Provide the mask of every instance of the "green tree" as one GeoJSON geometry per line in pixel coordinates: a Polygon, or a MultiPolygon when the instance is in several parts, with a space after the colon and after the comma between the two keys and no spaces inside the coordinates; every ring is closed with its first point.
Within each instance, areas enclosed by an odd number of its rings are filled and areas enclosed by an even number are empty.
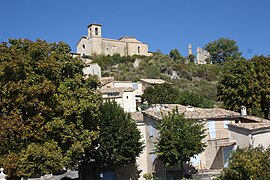
{"type": "Polygon", "coordinates": [[[224,180],[239,180],[254,179],[261,180],[270,179],[270,159],[269,161],[270,150],[264,150],[261,148],[257,148],[253,149],[249,148],[240,149],[240,148],[233,152],[228,162],[228,167],[223,169],[222,173],[221,174],[217,179],[224,180]]]}
{"type": "Polygon", "coordinates": [[[185,119],[183,114],[179,114],[178,110],[176,109],[167,115],[163,117],[162,122],[158,126],[159,131],[160,129],[158,140],[157,138],[157,143],[155,147],[155,152],[158,156],[163,162],[166,167],[175,165],[179,165],[183,168],[183,163],[190,161],[190,158],[200,153],[205,149],[205,145],[202,141],[205,136],[204,124],[199,121],[191,119],[185,119]]]}
{"type": "Polygon", "coordinates": [[[223,101],[225,108],[235,111],[239,111],[242,105],[246,106],[249,113],[253,114],[260,110],[260,97],[257,93],[260,91],[260,87],[259,82],[257,78],[255,65],[249,61],[241,60],[239,61],[234,61],[226,63],[223,68],[221,72],[218,87],[218,95],[219,99],[223,101]]]}
{"type": "Polygon", "coordinates": [[[89,163],[96,175],[100,170],[106,171],[113,170],[131,163],[135,163],[137,156],[142,152],[143,146],[143,142],[140,141],[141,138],[140,133],[135,123],[131,118],[130,114],[125,112],[116,102],[112,102],[108,101],[108,102],[103,103],[100,109],[101,112],[99,118],[99,126],[100,132],[99,137],[94,143],[96,147],[87,153],[85,157],[95,160],[89,163]]]}
{"type": "Polygon", "coordinates": [[[264,118],[269,119],[270,105],[270,70],[269,72],[270,64],[270,57],[258,56],[256,56],[251,59],[251,60],[254,64],[256,71],[256,77],[259,83],[259,91],[257,91],[258,95],[260,98],[260,107],[262,112],[264,116],[264,118]]]}
{"type": "Polygon", "coordinates": [[[149,105],[150,104],[173,104],[178,102],[179,92],[179,90],[174,87],[172,86],[174,85],[167,83],[163,83],[165,84],[160,84],[152,86],[148,86],[144,91],[144,93],[142,96],[143,101],[147,101],[149,105]]]}
{"type": "Polygon", "coordinates": [[[204,49],[208,51],[210,54],[212,63],[219,63],[227,61],[238,60],[241,58],[242,53],[240,51],[239,53],[239,48],[236,44],[236,41],[233,40],[228,38],[221,38],[217,40],[216,40],[205,45],[204,49]]]}
{"type": "Polygon", "coordinates": [[[214,102],[205,98],[201,95],[197,93],[192,92],[187,90],[184,91],[180,92],[179,99],[179,104],[186,105],[186,106],[188,105],[196,107],[207,108],[212,108],[214,104],[212,103],[214,102]]]}
{"type": "Polygon", "coordinates": [[[242,105],[246,106],[249,113],[255,115],[259,115],[263,114],[264,118],[269,119],[270,95],[270,75],[269,70],[270,58],[262,56],[257,56],[248,61],[243,60],[230,62],[225,64],[221,72],[220,79],[218,86],[218,94],[219,98],[223,101],[226,108],[236,111],[239,111],[242,105]]]}
{"type": "Polygon", "coordinates": [[[172,50],[171,50],[169,54],[170,58],[172,58],[174,60],[182,60],[183,58],[183,56],[179,53],[178,49],[174,49],[172,50]]]}
{"type": "Polygon", "coordinates": [[[188,61],[192,63],[195,63],[195,55],[193,54],[189,54],[188,57],[188,61]]]}
{"type": "Polygon", "coordinates": [[[46,41],[38,40],[34,42],[26,39],[10,39],[8,43],[4,42],[0,44],[0,119],[1,126],[0,131],[0,165],[4,167],[8,172],[8,176],[25,176],[49,172],[62,169],[64,167],[73,167],[84,153],[86,149],[92,146],[91,142],[97,138],[98,130],[95,122],[99,113],[99,107],[101,103],[101,96],[97,93],[96,89],[99,83],[95,76],[84,80],[82,70],[84,65],[81,60],[72,58],[69,54],[70,50],[69,46],[62,42],[56,43],[47,43],[46,41]]]}
{"type": "Polygon", "coordinates": [[[158,67],[153,65],[149,65],[149,66],[146,70],[146,74],[148,78],[159,78],[160,76],[160,71],[158,67]]]}

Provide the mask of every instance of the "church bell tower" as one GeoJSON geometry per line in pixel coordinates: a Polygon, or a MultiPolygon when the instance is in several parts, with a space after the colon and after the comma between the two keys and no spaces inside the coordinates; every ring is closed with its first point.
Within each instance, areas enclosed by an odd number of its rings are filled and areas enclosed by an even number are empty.
{"type": "Polygon", "coordinates": [[[102,36],[101,25],[99,24],[91,24],[87,26],[88,28],[88,36],[95,37],[101,37],[102,36]]]}

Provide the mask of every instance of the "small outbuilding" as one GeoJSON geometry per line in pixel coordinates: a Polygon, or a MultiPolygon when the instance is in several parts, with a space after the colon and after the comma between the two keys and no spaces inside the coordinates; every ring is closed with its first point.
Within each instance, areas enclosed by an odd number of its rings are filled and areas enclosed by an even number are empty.
{"type": "Polygon", "coordinates": [[[250,147],[254,148],[260,146],[265,147],[263,148],[268,148],[270,144],[270,123],[264,122],[262,123],[244,123],[232,124],[228,124],[228,128],[230,135],[230,139],[231,141],[235,141],[237,146],[240,148],[250,147]]]}

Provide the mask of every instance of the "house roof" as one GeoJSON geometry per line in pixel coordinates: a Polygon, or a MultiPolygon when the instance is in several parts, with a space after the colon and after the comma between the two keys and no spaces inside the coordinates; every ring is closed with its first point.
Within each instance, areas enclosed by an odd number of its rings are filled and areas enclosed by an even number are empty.
{"type": "Polygon", "coordinates": [[[161,105],[157,105],[154,107],[148,109],[143,113],[154,118],[158,120],[162,120],[163,115],[166,115],[173,110],[177,108],[179,113],[183,113],[185,118],[192,119],[222,119],[226,118],[228,119],[235,118],[239,118],[241,117],[239,113],[232,111],[219,108],[212,108],[208,109],[193,107],[180,105],[178,104],[165,104],[161,105]]]}
{"type": "Polygon", "coordinates": [[[101,77],[100,82],[101,80],[101,85],[104,86],[109,83],[113,82],[114,81],[114,77],[112,76],[110,77],[101,77]]]}
{"type": "Polygon", "coordinates": [[[254,116],[246,115],[248,116],[243,116],[240,118],[245,119],[257,122],[261,122],[268,123],[269,121],[269,120],[254,116]]]}
{"type": "Polygon", "coordinates": [[[121,41],[133,43],[143,43],[141,42],[135,38],[133,37],[128,36],[124,36],[120,38],[119,41],[121,41]]]}
{"type": "Polygon", "coordinates": [[[103,26],[101,24],[93,23],[92,23],[87,26],[88,28],[93,25],[99,26],[103,26]]]}
{"type": "Polygon", "coordinates": [[[131,113],[131,118],[136,122],[143,122],[143,116],[142,112],[131,112],[130,115],[131,113]]]}
{"type": "Polygon", "coordinates": [[[105,88],[101,88],[100,91],[103,95],[105,93],[109,93],[120,92],[118,93],[126,92],[130,92],[134,91],[134,89],[130,87],[113,87],[109,88],[103,87],[105,88]]]}
{"type": "Polygon", "coordinates": [[[253,131],[255,131],[265,129],[270,129],[270,123],[262,122],[264,123],[240,123],[232,124],[228,124],[229,127],[234,127],[248,130],[253,131]]]}
{"type": "Polygon", "coordinates": [[[161,79],[141,79],[142,82],[145,82],[149,84],[162,84],[166,82],[167,81],[165,81],[161,79]]]}

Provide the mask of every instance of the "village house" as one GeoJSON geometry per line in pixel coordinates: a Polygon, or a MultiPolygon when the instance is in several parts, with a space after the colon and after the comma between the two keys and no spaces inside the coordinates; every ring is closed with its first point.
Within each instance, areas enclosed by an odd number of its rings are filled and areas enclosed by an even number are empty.
{"type": "Polygon", "coordinates": [[[112,100],[116,102],[123,108],[125,112],[135,112],[136,110],[136,105],[134,89],[133,88],[125,87],[113,87],[109,88],[101,88],[100,91],[102,95],[102,97],[104,101],[108,100],[112,101],[112,100]]]}
{"type": "Polygon", "coordinates": [[[160,84],[165,83],[165,81],[161,79],[141,79],[141,80],[137,82],[127,81],[116,81],[115,82],[114,77],[103,77],[99,80],[101,80],[102,87],[100,91],[104,100],[114,100],[119,103],[122,108],[127,112],[135,112],[141,104],[142,102],[141,97],[146,87],[155,85],[156,84],[160,84]]]}
{"type": "Polygon", "coordinates": [[[99,24],[91,24],[87,26],[88,28],[88,35],[86,36],[82,36],[78,43],[77,44],[77,54],[79,54],[82,56],[90,56],[96,54],[101,54],[108,55],[119,54],[122,56],[142,55],[147,56],[152,55],[152,53],[148,52],[148,45],[144,43],[140,42],[140,41],[133,37],[125,36],[117,40],[115,39],[103,38],[102,35],[102,26],[99,24]]]}
{"type": "MultiPolygon", "coordinates": [[[[207,145],[205,149],[202,153],[191,159],[191,163],[198,169],[222,169],[226,164],[227,159],[229,158],[230,152],[236,148],[236,142],[230,140],[230,136],[228,128],[228,125],[236,125],[244,123],[257,123],[262,122],[262,119],[256,117],[248,116],[243,116],[239,113],[219,108],[206,109],[180,105],[172,104],[166,104],[162,105],[157,105],[143,112],[143,118],[140,129],[146,137],[142,137],[145,141],[145,149],[147,156],[145,160],[146,165],[144,171],[148,173],[153,172],[159,177],[164,177],[164,168],[161,163],[158,162],[157,156],[153,154],[154,150],[154,145],[159,133],[158,129],[156,128],[158,122],[162,121],[162,117],[170,112],[177,107],[179,113],[184,113],[184,117],[189,119],[193,119],[205,122],[206,136],[203,141],[207,145]]],[[[167,169],[167,177],[171,176],[178,172],[174,169],[167,169]]]]}
{"type": "Polygon", "coordinates": [[[249,123],[233,124],[229,124],[228,128],[230,132],[230,140],[236,142],[236,145],[240,148],[244,148],[249,147],[254,148],[258,147],[269,148],[270,146],[270,137],[269,139],[270,133],[270,123],[268,122],[262,121],[262,123],[249,123]]]}
{"type": "Polygon", "coordinates": [[[90,76],[88,75],[95,75],[99,78],[101,78],[101,67],[96,63],[90,63],[86,64],[86,65],[83,70],[83,73],[86,78],[90,76]]]}

